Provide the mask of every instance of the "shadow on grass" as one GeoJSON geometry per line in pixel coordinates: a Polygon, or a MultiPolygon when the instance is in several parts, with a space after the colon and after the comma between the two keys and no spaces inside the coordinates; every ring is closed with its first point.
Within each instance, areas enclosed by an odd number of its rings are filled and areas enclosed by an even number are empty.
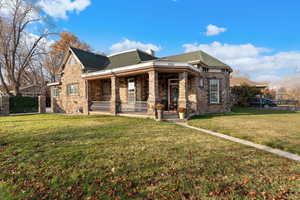
{"type": "Polygon", "coordinates": [[[237,116],[256,115],[263,115],[282,114],[296,114],[299,112],[293,111],[275,110],[271,110],[255,108],[248,108],[236,107],[232,109],[232,112],[228,113],[216,113],[197,115],[191,117],[191,120],[200,119],[208,119],[216,117],[220,117],[220,116],[224,117],[228,116],[228,117],[233,116],[237,116]]]}

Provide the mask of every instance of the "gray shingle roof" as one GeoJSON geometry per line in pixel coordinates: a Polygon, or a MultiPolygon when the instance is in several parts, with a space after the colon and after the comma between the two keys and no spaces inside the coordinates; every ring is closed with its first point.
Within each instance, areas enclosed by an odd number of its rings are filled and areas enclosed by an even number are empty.
{"type": "Polygon", "coordinates": [[[189,62],[199,60],[208,66],[215,67],[229,67],[228,65],[211,56],[204,52],[199,50],[200,51],[197,51],[181,54],[173,56],[170,56],[162,58],[162,59],[176,62],[189,62]]]}
{"type": "Polygon", "coordinates": [[[111,69],[118,68],[120,67],[133,65],[153,60],[160,60],[176,62],[187,62],[196,61],[200,60],[200,61],[208,66],[215,67],[223,67],[230,68],[229,66],[215,58],[202,51],[198,51],[171,56],[160,58],[155,57],[142,51],[137,49],[135,50],[117,54],[110,56],[106,56],[97,54],[90,52],[85,51],[72,47],[71,50],[73,51],[84,66],[87,72],[90,72],[111,69]]]}
{"type": "Polygon", "coordinates": [[[97,71],[102,70],[108,65],[109,61],[109,59],[105,56],[86,51],[71,47],[71,49],[84,66],[85,67],[87,71],[97,71]]]}
{"type": "Polygon", "coordinates": [[[142,62],[153,60],[157,59],[157,58],[137,49],[138,50],[131,51],[125,52],[127,53],[122,53],[111,56],[105,56],[85,51],[75,48],[71,47],[72,51],[73,51],[84,66],[88,72],[110,69],[111,69],[138,64],[142,62]]]}

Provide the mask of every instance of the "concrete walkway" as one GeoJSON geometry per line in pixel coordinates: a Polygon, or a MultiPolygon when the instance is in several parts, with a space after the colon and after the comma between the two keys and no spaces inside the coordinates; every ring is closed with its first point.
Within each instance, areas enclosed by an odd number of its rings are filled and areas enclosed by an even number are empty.
{"type": "Polygon", "coordinates": [[[215,136],[238,143],[249,146],[265,151],[275,154],[279,156],[287,158],[295,161],[300,162],[300,156],[299,156],[295,154],[280,150],[276,149],[263,145],[258,144],[245,140],[237,138],[219,133],[204,129],[191,126],[186,123],[179,122],[175,122],[176,124],[192,129],[205,133],[215,136]]]}

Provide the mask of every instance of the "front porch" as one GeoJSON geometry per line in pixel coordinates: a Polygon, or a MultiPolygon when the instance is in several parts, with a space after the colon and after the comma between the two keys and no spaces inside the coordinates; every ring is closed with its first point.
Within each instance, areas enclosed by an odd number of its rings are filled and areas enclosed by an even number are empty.
{"type": "Polygon", "coordinates": [[[165,72],[152,70],[143,73],[117,76],[103,77],[91,80],[87,80],[88,92],[87,96],[89,104],[89,110],[90,114],[104,114],[156,118],[157,113],[155,107],[158,104],[164,104],[166,116],[170,116],[174,117],[174,115],[178,117],[177,112],[178,108],[182,107],[187,109],[187,116],[197,112],[197,87],[192,87],[196,84],[197,76],[196,76],[185,71],[175,72],[165,72]]]}

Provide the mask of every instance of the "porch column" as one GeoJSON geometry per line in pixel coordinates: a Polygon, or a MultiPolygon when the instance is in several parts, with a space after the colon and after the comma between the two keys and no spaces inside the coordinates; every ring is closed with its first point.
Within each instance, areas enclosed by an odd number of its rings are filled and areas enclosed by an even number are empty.
{"type": "Polygon", "coordinates": [[[148,105],[148,114],[154,116],[155,116],[156,112],[155,111],[155,107],[156,105],[159,101],[159,96],[158,79],[158,72],[157,72],[154,70],[148,72],[149,78],[149,88],[148,105]]]}
{"type": "Polygon", "coordinates": [[[44,96],[38,96],[38,111],[41,115],[42,114],[46,113],[46,97],[44,96]]]}
{"type": "Polygon", "coordinates": [[[195,93],[196,107],[197,111],[196,114],[200,114],[201,107],[200,102],[200,78],[198,74],[194,79],[195,83],[194,81],[193,87],[195,87],[195,93]]]}
{"type": "Polygon", "coordinates": [[[111,78],[111,113],[115,115],[117,114],[118,110],[119,103],[120,101],[119,84],[119,78],[115,76],[114,76],[112,77],[111,78]]]}
{"type": "Polygon", "coordinates": [[[187,108],[188,98],[187,91],[188,93],[188,73],[186,72],[181,72],[183,73],[179,73],[179,93],[178,106],[183,108],[187,108]]]}
{"type": "Polygon", "coordinates": [[[90,110],[89,109],[89,97],[90,93],[89,88],[89,82],[87,79],[85,82],[85,98],[83,102],[83,114],[88,115],[89,115],[90,110]]]}

